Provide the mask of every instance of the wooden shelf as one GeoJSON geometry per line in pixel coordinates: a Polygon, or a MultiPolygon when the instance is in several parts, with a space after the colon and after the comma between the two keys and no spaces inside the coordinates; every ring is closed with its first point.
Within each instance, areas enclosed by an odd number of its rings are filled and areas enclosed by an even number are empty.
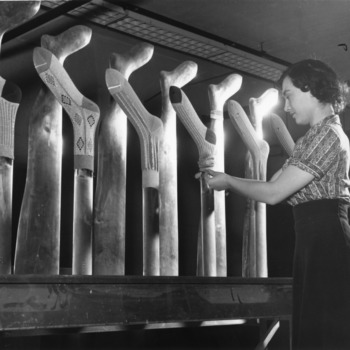
{"type": "Polygon", "coordinates": [[[226,277],[153,277],[131,276],[71,276],[67,275],[53,276],[9,275],[0,277],[0,332],[6,335],[25,333],[45,334],[59,332],[95,332],[126,329],[130,327],[172,327],[182,325],[199,325],[206,321],[230,321],[240,319],[287,319],[291,317],[292,299],[291,278],[261,278],[253,279],[226,277]]]}

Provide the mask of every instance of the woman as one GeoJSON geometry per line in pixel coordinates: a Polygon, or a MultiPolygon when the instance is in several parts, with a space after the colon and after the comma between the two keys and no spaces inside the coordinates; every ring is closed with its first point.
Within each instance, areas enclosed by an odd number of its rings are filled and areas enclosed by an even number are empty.
{"type": "Polygon", "coordinates": [[[334,71],[325,64],[317,60],[304,60],[293,65],[286,70],[280,79],[282,91],[285,101],[285,110],[298,124],[309,125],[310,129],[296,144],[292,155],[269,182],[238,178],[229,175],[208,170],[208,186],[216,190],[230,190],[254,200],[271,204],[276,204],[286,199],[293,209],[296,237],[293,271],[293,349],[350,349],[350,228],[348,222],[348,204],[350,203],[348,174],[350,161],[349,141],[342,128],[338,114],[344,106],[343,89],[334,71]]]}

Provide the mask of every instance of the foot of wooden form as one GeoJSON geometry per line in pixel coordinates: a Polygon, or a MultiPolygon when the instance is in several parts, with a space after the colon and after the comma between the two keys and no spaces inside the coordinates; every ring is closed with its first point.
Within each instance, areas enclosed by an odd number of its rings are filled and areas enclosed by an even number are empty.
{"type": "Polygon", "coordinates": [[[131,74],[149,62],[153,55],[154,50],[154,46],[150,44],[146,43],[141,43],[134,46],[127,52],[122,54],[118,53],[113,53],[110,58],[110,68],[117,70],[124,76],[124,78],[128,80],[131,74]]]}
{"type": "Polygon", "coordinates": [[[66,58],[72,54],[80,50],[89,44],[92,34],[92,30],[88,27],[82,25],[78,25],[70,28],[59,35],[55,36],[50,35],[46,34],[41,37],[41,47],[46,49],[55,55],[61,64],[63,64],[66,58]]]}

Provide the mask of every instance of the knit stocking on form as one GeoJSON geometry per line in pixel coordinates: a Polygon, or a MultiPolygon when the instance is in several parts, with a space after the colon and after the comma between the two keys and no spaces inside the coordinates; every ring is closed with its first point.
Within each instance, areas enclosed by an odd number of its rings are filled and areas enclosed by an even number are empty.
{"type": "Polygon", "coordinates": [[[34,50],[33,58],[35,67],[44,83],[45,83],[68,114],[73,125],[74,135],[74,165],[76,169],[87,169],[93,171],[94,167],[94,140],[95,132],[100,113],[99,108],[95,103],[85,97],[78,91],[65,70],[54,55],[46,49],[37,47],[34,50]]]}
{"type": "Polygon", "coordinates": [[[237,131],[240,135],[243,141],[246,145],[250,152],[254,154],[258,154],[259,150],[258,139],[256,132],[251,123],[248,117],[240,104],[233,100],[228,101],[228,110],[230,119],[237,131]]]}
{"type": "Polygon", "coordinates": [[[223,114],[224,106],[229,97],[236,93],[240,89],[242,82],[242,77],[237,74],[231,74],[218,84],[210,84],[208,90],[209,99],[210,103],[210,116],[211,120],[210,129],[214,131],[216,135],[217,139],[217,153],[215,159],[215,170],[224,171],[224,148],[223,125],[223,121],[224,117],[223,114]]]}
{"type": "Polygon", "coordinates": [[[196,144],[199,152],[199,159],[198,163],[200,171],[214,167],[215,146],[216,142],[216,136],[214,132],[206,127],[201,121],[188,98],[180,88],[173,86],[170,89],[170,100],[175,110],[196,144]]]}
{"type": "Polygon", "coordinates": [[[281,118],[278,115],[274,114],[270,114],[269,117],[271,125],[280,143],[287,154],[289,156],[291,156],[295,145],[294,141],[289,132],[285,124],[281,118]]]}
{"type": "Polygon", "coordinates": [[[18,86],[10,82],[5,81],[1,76],[0,78],[0,96],[1,94],[0,103],[0,156],[5,157],[12,159],[14,158],[14,128],[16,115],[21,99],[21,91],[18,86]]]}
{"type": "Polygon", "coordinates": [[[152,115],[146,110],[131,86],[121,73],[116,70],[110,68],[106,70],[106,83],[110,93],[119,104],[134,126],[140,139],[141,147],[141,153],[142,181],[143,187],[149,187],[158,188],[159,184],[159,173],[158,158],[160,141],[163,134],[163,125],[160,119],[152,115]]]}

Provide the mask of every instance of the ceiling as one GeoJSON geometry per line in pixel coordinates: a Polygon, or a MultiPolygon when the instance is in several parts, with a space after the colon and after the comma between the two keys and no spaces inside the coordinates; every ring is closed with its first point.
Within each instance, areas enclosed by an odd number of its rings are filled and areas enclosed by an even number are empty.
{"type": "Polygon", "coordinates": [[[350,79],[350,2],[346,0],[218,0],[179,0],[175,1],[165,0],[143,0],[135,2],[135,5],[141,8],[215,35],[231,42],[240,44],[257,51],[262,51],[271,56],[284,61],[292,63],[305,58],[317,58],[325,61],[332,65],[344,79],[350,79]]]}
{"type": "MultiPolygon", "coordinates": [[[[279,71],[284,69],[287,64],[295,62],[304,58],[317,58],[325,61],[335,68],[340,76],[345,80],[350,79],[350,21],[350,4],[348,0],[223,0],[131,0],[127,1],[105,0],[53,0],[41,2],[41,8],[37,15],[27,23],[5,34],[4,43],[32,31],[40,35],[44,32],[37,29],[41,27],[50,28],[50,24],[67,15],[72,16],[78,20],[85,20],[107,30],[121,33],[124,31],[117,25],[107,25],[116,21],[121,15],[118,10],[129,12],[153,21],[199,35],[204,38],[239,50],[247,55],[252,55],[276,64],[279,71]]],[[[276,80],[276,75],[261,77],[267,80],[276,80]]],[[[152,43],[157,44],[161,43],[156,36],[152,43]]],[[[240,71],[240,67],[236,66],[235,70],[240,71]]],[[[176,49],[175,44],[169,47],[176,49]]],[[[173,50],[169,55],[174,55],[173,50]]]]}
{"type": "MultiPolygon", "coordinates": [[[[350,67],[349,63],[350,47],[350,4],[348,0],[219,0],[152,0],[106,1],[96,0],[89,3],[99,5],[113,4],[138,13],[170,23],[183,28],[190,28],[208,37],[213,37],[219,41],[239,46],[258,55],[269,57],[274,59],[292,63],[307,57],[322,59],[332,65],[344,79],[350,79],[350,67]]],[[[54,1],[55,6],[68,1],[54,1]]],[[[42,0],[42,6],[47,6],[48,2],[42,0]]],[[[83,3],[88,3],[87,1],[79,1],[83,3]]]]}

